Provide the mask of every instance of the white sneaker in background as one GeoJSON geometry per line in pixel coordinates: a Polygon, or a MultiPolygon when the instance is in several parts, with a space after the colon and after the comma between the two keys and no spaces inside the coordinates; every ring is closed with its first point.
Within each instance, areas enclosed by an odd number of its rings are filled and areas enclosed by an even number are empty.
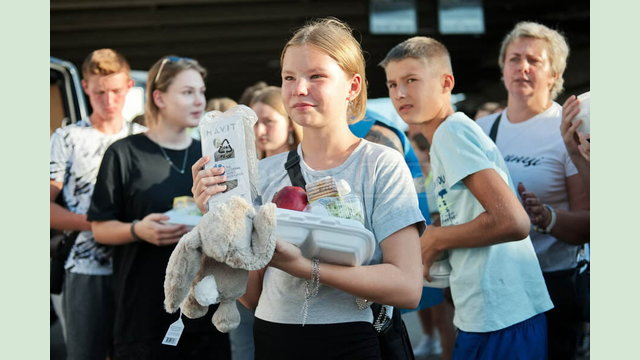
{"type": "Polygon", "coordinates": [[[413,349],[414,355],[416,358],[420,357],[424,357],[434,355],[440,355],[442,352],[441,343],[440,345],[439,337],[436,332],[436,336],[432,337],[425,334],[423,338],[419,344],[413,349]]]}

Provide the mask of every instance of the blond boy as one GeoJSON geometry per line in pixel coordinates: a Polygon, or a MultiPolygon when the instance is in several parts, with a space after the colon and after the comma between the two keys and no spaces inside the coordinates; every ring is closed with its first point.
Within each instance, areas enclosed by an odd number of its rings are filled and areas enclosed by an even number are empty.
{"type": "Polygon", "coordinates": [[[111,282],[112,264],[110,247],[96,243],[86,217],[100,163],[105,150],[113,142],[132,133],[144,131],[144,126],[127,122],[122,115],[126,94],[133,84],[129,74],[130,68],[124,57],[112,49],[101,49],[91,52],[82,65],[82,86],[90,101],[92,112],[89,118],[56,130],[51,136],[50,157],[50,226],[54,229],[79,232],[65,265],[65,280],[63,288],[62,301],[66,335],[67,359],[105,359],[108,355],[112,340],[112,301],[111,282]],[[67,207],[60,206],[55,201],[61,191],[67,207]]]}

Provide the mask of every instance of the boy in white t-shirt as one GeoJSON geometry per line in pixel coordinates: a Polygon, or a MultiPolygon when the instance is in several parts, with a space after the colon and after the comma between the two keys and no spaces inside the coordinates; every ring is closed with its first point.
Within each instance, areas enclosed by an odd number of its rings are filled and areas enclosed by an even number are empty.
{"type": "Polygon", "coordinates": [[[406,123],[417,126],[431,144],[431,162],[436,196],[441,219],[441,227],[428,226],[421,238],[422,256],[426,278],[430,280],[429,269],[434,260],[443,253],[447,255],[452,268],[449,281],[455,308],[454,324],[459,328],[453,359],[544,359],[547,355],[547,331],[546,320],[543,313],[553,307],[546,288],[536,256],[529,237],[529,219],[518,199],[503,158],[496,146],[474,122],[462,113],[455,113],[450,102],[451,92],[455,83],[447,49],[436,40],[424,37],[414,37],[394,46],[380,64],[385,70],[389,94],[396,109],[406,123]]]}

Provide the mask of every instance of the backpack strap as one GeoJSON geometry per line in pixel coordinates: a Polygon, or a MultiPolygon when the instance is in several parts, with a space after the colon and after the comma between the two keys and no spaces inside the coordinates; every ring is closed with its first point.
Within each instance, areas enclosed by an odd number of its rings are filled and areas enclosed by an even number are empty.
{"type": "Polygon", "coordinates": [[[500,113],[500,114],[496,119],[493,124],[490,130],[489,137],[493,140],[494,144],[496,142],[498,127],[504,113],[504,111],[500,113]]]}
{"type": "Polygon", "coordinates": [[[292,149],[288,154],[287,160],[284,165],[293,186],[297,186],[301,187],[305,190],[306,183],[301,172],[300,163],[300,158],[297,152],[297,149],[292,149]]]}

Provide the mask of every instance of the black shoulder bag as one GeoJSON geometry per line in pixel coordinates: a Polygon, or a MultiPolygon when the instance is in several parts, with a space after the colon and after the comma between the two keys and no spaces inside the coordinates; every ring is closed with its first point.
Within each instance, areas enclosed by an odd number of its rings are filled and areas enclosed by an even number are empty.
{"type": "Polygon", "coordinates": [[[496,142],[497,136],[498,127],[503,115],[503,112],[501,112],[494,122],[490,130],[489,136],[494,143],[496,142]]]}
{"type": "MultiPolygon", "coordinates": [[[[381,357],[385,360],[415,360],[409,336],[401,316],[400,310],[394,306],[391,319],[386,314],[387,305],[383,305],[375,303],[371,305],[374,321],[373,326],[378,334],[378,339],[380,346],[381,357]]],[[[299,163],[300,159],[296,149],[289,151],[286,163],[284,165],[293,186],[306,187],[306,182],[302,175],[299,163]]]]}

